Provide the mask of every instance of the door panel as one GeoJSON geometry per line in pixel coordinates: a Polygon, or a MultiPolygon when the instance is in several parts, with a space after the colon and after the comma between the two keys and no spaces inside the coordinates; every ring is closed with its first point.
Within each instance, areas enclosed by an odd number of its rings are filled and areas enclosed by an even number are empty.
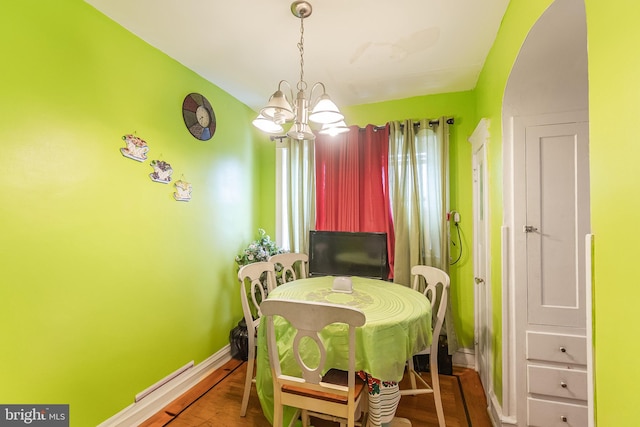
{"type": "Polygon", "coordinates": [[[588,128],[586,123],[570,123],[527,127],[525,139],[526,169],[526,223],[522,229],[526,234],[528,297],[528,324],[534,324],[584,328],[586,316],[585,308],[584,235],[589,233],[589,223],[588,128]]]}
{"type": "Polygon", "coordinates": [[[474,253],[473,251],[476,310],[475,344],[476,348],[476,365],[487,399],[493,390],[491,361],[492,357],[491,341],[492,337],[491,310],[491,289],[488,274],[488,258],[489,254],[488,233],[488,218],[486,158],[486,144],[481,144],[476,150],[474,146],[473,161],[473,194],[474,216],[473,220],[474,238],[474,253]]]}

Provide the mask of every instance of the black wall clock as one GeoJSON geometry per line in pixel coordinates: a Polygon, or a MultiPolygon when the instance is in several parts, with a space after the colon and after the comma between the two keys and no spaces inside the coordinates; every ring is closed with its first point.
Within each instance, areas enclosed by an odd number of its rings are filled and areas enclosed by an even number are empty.
{"type": "Polygon", "coordinates": [[[216,128],[216,118],[212,107],[208,100],[203,95],[196,93],[191,93],[185,97],[183,102],[182,111],[184,122],[190,133],[196,138],[203,141],[208,140],[214,135],[216,128]]]}

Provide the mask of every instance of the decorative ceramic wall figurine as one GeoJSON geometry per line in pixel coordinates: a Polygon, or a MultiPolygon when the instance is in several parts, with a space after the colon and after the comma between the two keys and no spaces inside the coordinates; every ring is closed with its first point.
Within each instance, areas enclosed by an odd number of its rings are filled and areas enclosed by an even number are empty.
{"type": "Polygon", "coordinates": [[[176,189],[174,196],[175,200],[180,201],[188,201],[191,199],[192,185],[188,182],[181,180],[177,180],[174,185],[176,189]]]}
{"type": "Polygon", "coordinates": [[[165,184],[171,181],[171,177],[173,170],[170,164],[162,160],[152,160],[149,165],[154,168],[154,172],[149,175],[152,180],[156,182],[165,183],[165,184]]]}
{"type": "Polygon", "coordinates": [[[146,153],[150,150],[146,142],[140,138],[132,134],[128,134],[122,137],[126,144],[126,147],[120,149],[123,156],[127,157],[140,162],[145,161],[147,158],[146,153]]]}

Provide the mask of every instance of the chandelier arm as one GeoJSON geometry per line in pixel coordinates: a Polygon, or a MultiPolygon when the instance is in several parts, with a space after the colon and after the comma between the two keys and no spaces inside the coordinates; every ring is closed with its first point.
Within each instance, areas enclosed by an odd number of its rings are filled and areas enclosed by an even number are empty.
{"type": "Polygon", "coordinates": [[[321,95],[327,95],[326,90],[324,83],[320,82],[316,82],[312,87],[312,88],[309,92],[309,105],[312,109],[313,108],[318,100],[323,96],[321,95]],[[322,86],[322,93],[318,95],[314,100],[313,95],[313,94],[315,90],[318,86],[322,86]]]}
{"type": "MultiPolygon", "coordinates": [[[[285,83],[289,91],[289,97],[287,100],[289,103],[293,105],[294,98],[293,89],[288,81],[283,79],[278,84],[278,90],[282,92],[282,85],[285,83]]],[[[286,99],[286,95],[285,93],[285,97],[286,99]]]]}

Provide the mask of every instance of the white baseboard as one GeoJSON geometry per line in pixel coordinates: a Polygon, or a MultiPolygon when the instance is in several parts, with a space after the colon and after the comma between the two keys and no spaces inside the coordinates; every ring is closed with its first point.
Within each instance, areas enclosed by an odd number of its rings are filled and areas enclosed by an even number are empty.
{"type": "Polygon", "coordinates": [[[517,427],[517,421],[516,417],[510,416],[505,416],[502,412],[502,408],[500,403],[499,403],[495,394],[491,393],[489,406],[488,411],[489,416],[491,422],[493,426],[504,427],[517,427]]]}
{"type": "Polygon", "coordinates": [[[172,379],[147,395],[141,400],[128,406],[113,416],[98,425],[98,427],[129,427],[133,425],[138,425],[160,411],[166,406],[200,382],[214,371],[219,368],[231,359],[230,348],[230,344],[226,346],[197,365],[178,376],[172,379]]]}
{"type": "Polygon", "coordinates": [[[467,368],[476,369],[476,365],[475,354],[473,349],[464,348],[460,348],[452,355],[452,361],[453,365],[467,368]]]}

